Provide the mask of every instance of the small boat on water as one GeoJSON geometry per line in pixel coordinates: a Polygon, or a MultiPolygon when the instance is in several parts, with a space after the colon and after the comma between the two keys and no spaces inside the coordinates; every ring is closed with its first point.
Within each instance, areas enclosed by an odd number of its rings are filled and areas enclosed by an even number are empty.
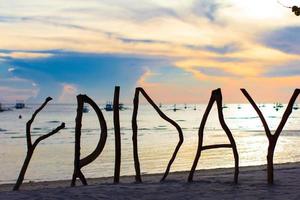
{"type": "Polygon", "coordinates": [[[282,103],[276,102],[278,103],[274,103],[276,104],[272,107],[275,108],[276,112],[277,111],[281,108],[283,107],[282,103]]]}
{"type": "Polygon", "coordinates": [[[196,110],[196,104],[194,107],[194,110],[196,110]]]}
{"type": "Polygon", "coordinates": [[[15,105],[16,110],[17,109],[21,109],[25,108],[25,104],[24,101],[17,101],[15,105]]]}
{"type": "Polygon", "coordinates": [[[2,103],[0,103],[0,112],[8,111],[12,111],[13,109],[10,107],[4,107],[2,103]]]}
{"type": "Polygon", "coordinates": [[[113,106],[112,102],[107,102],[104,108],[106,111],[113,111],[113,106]]]}
{"type": "Polygon", "coordinates": [[[221,107],[224,109],[228,108],[229,107],[225,104],[225,105],[221,107]]]}
{"type": "Polygon", "coordinates": [[[176,108],[176,104],[174,104],[173,109],[174,113],[175,112],[178,110],[180,110],[176,108]]]}
{"type": "MultiPolygon", "coordinates": [[[[106,111],[113,111],[113,103],[111,102],[107,102],[104,108],[106,111]]],[[[126,110],[127,108],[126,109],[123,103],[119,103],[119,110],[126,110]]]]}
{"type": "Polygon", "coordinates": [[[87,113],[90,112],[90,111],[88,106],[84,106],[83,109],[83,113],[87,113]]]}
{"type": "Polygon", "coordinates": [[[295,110],[298,110],[300,108],[298,107],[300,106],[297,105],[293,106],[294,111],[295,110]]]}
{"type": "Polygon", "coordinates": [[[277,107],[282,108],[283,106],[283,104],[281,103],[277,103],[277,107]]]}
{"type": "Polygon", "coordinates": [[[241,107],[242,106],[238,105],[237,109],[241,109],[241,107]]]}

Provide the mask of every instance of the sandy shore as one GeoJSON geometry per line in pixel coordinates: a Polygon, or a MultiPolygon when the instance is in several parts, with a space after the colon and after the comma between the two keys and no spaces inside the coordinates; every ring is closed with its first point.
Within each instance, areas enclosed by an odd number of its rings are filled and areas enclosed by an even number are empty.
{"type": "Polygon", "coordinates": [[[143,178],[144,183],[140,184],[134,183],[134,177],[130,176],[125,177],[121,177],[121,184],[112,184],[112,178],[100,178],[88,180],[89,186],[78,186],[73,188],[69,187],[70,181],[55,181],[47,182],[27,183],[23,184],[20,191],[10,191],[13,185],[11,184],[0,185],[0,199],[94,199],[185,199],[300,199],[300,163],[289,163],[285,164],[275,165],[275,183],[272,187],[267,184],[265,166],[240,167],[239,184],[235,185],[233,182],[233,169],[224,169],[202,170],[197,171],[193,183],[187,183],[188,172],[177,172],[171,173],[165,182],[159,183],[162,174],[148,175],[144,175],[143,178]]]}

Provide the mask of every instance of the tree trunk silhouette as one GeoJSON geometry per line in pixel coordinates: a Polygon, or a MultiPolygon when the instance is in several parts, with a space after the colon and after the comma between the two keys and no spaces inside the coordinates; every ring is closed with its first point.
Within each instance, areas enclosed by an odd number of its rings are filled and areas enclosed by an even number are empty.
{"type": "Polygon", "coordinates": [[[139,87],[135,89],[134,106],[132,120],[133,138],[132,136],[133,144],[133,149],[134,159],[136,174],[136,182],[141,182],[140,167],[138,155],[137,134],[138,129],[137,122],[137,118],[139,102],[139,93],[141,93],[150,104],[157,112],[161,118],[173,125],[177,130],[179,135],[179,139],[178,144],[177,144],[173,154],[168,164],[164,174],[161,180],[163,182],[169,173],[171,166],[174,161],[179,150],[184,140],[182,131],[179,125],[174,121],[166,116],[153,101],[144,90],[144,89],[139,87]]]}
{"type": "Polygon", "coordinates": [[[107,127],[106,122],[102,113],[100,109],[94,101],[87,96],[85,95],[78,95],[77,98],[77,114],[75,122],[76,122],[75,133],[75,149],[74,166],[74,170],[72,179],[71,184],[72,187],[76,185],[76,180],[78,177],[81,181],[83,185],[87,185],[87,182],[82,172],[81,173],[81,168],[89,164],[95,160],[101,153],[105,145],[107,137],[107,127]],[[97,115],[100,125],[101,130],[100,134],[100,138],[98,143],[94,151],[83,159],[80,159],[81,135],[82,120],[83,108],[84,103],[88,103],[95,111],[97,115]]]}
{"type": "Polygon", "coordinates": [[[284,126],[293,110],[293,105],[295,102],[300,92],[300,89],[295,89],[295,90],[290,100],[281,120],[274,134],[272,135],[268,125],[262,113],[254,101],[246,90],[242,88],[241,90],[244,95],[248,100],[255,110],[260,118],[264,127],[266,135],[268,139],[269,144],[268,148],[267,163],[267,177],[269,185],[274,183],[273,166],[273,161],[274,153],[277,141],[281,133],[284,126]]]}
{"type": "Polygon", "coordinates": [[[115,141],[115,164],[114,179],[114,183],[119,183],[120,175],[121,157],[121,137],[120,128],[119,109],[119,98],[120,88],[121,87],[117,86],[115,88],[114,98],[113,111],[114,123],[115,141]]]}
{"type": "Polygon", "coordinates": [[[39,143],[40,142],[45,139],[53,135],[58,132],[65,127],[65,123],[63,123],[55,129],[49,133],[41,136],[37,138],[35,142],[32,145],[31,134],[31,126],[37,114],[45,107],[48,102],[52,100],[52,98],[51,97],[47,97],[45,101],[34,113],[29,121],[27,122],[26,127],[26,131],[27,147],[27,151],[26,158],[25,159],[19,175],[16,183],[13,189],[14,190],[19,190],[20,187],[23,182],[25,174],[27,170],[28,166],[33,154],[35,149],[39,143]]]}
{"type": "Polygon", "coordinates": [[[239,164],[239,157],[235,141],[231,133],[231,132],[225,122],[222,109],[222,96],[221,89],[217,89],[213,91],[212,92],[211,97],[202,119],[198,133],[198,146],[196,155],[190,173],[189,172],[188,182],[192,182],[193,180],[194,173],[195,171],[202,152],[203,150],[207,150],[217,148],[232,148],[235,161],[235,165],[234,182],[238,184],[239,164]],[[217,102],[218,115],[220,123],[228,138],[230,142],[230,144],[222,144],[203,146],[203,142],[204,130],[206,122],[213,105],[216,100],[216,104],[217,102]]]}

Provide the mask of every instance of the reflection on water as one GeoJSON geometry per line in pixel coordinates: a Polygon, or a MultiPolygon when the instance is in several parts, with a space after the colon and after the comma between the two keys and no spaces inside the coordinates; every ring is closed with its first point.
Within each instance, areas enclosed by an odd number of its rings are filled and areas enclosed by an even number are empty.
{"type": "MultiPolygon", "coordinates": [[[[66,128],[59,133],[43,141],[37,148],[26,174],[25,181],[53,180],[62,179],[70,179],[73,171],[75,122],[76,110],[76,105],[48,105],[37,117],[32,127],[33,140],[39,136],[50,131],[62,122],[66,122],[66,128]]],[[[178,141],[178,135],[175,128],[161,119],[158,115],[150,106],[144,105],[139,107],[138,124],[139,129],[138,136],[139,153],[142,173],[155,173],[164,171],[178,141]]],[[[225,119],[236,141],[240,157],[240,166],[266,164],[266,154],[268,142],[260,120],[251,106],[247,104],[229,104],[223,109],[225,119]]],[[[25,126],[37,106],[32,104],[31,108],[0,113],[0,174],[0,183],[14,182],[17,177],[26,153],[25,126]],[[17,119],[21,113],[23,119],[17,119]]],[[[194,110],[195,105],[187,105],[187,109],[183,109],[185,105],[177,105],[178,111],[172,112],[173,105],[163,105],[161,109],[181,126],[184,134],[184,142],[172,167],[171,171],[190,170],[196,151],[198,139],[198,128],[206,105],[196,105],[198,110],[194,110]]],[[[300,144],[300,124],[298,120],[300,116],[300,110],[294,110],[287,122],[283,132],[279,139],[275,154],[275,163],[291,162],[300,161],[300,149],[295,148],[300,144]]],[[[114,158],[114,133],[112,112],[103,111],[108,127],[108,138],[103,153],[92,163],[82,170],[87,177],[94,177],[113,176],[114,158]]],[[[132,134],[131,125],[132,109],[120,111],[122,148],[121,175],[134,175],[133,157],[131,139],[132,134]]],[[[82,132],[82,156],[86,156],[95,149],[99,136],[99,126],[95,112],[84,113],[82,132]]],[[[217,149],[204,151],[198,165],[198,169],[224,167],[232,167],[234,162],[231,149],[217,149]]],[[[229,142],[219,123],[215,106],[207,121],[204,137],[204,145],[223,143],[229,142]]],[[[265,116],[271,130],[275,131],[286,106],[276,111],[271,104],[266,104],[261,110],[265,116]]]]}

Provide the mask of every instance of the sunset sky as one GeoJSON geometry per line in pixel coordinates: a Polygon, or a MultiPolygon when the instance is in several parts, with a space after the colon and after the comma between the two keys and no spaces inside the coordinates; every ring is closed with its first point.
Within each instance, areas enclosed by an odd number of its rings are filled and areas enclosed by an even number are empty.
{"type": "MultiPolygon", "coordinates": [[[[134,88],[141,85],[155,101],[168,103],[203,103],[207,102],[212,89],[221,87],[225,102],[247,102],[238,88],[246,88],[255,100],[263,102],[287,101],[295,88],[300,87],[300,17],[295,16],[290,9],[284,8],[275,0],[253,0],[249,1],[235,0],[36,0],[0,0],[0,102],[14,102],[19,99],[24,99],[30,102],[39,102],[47,96],[52,96],[56,102],[64,103],[75,102],[77,93],[85,93],[101,103],[112,99],[114,86],[121,85],[122,102],[132,102],[134,88]]],[[[287,6],[300,5],[300,0],[293,1],[281,0],[287,6]]]]}

